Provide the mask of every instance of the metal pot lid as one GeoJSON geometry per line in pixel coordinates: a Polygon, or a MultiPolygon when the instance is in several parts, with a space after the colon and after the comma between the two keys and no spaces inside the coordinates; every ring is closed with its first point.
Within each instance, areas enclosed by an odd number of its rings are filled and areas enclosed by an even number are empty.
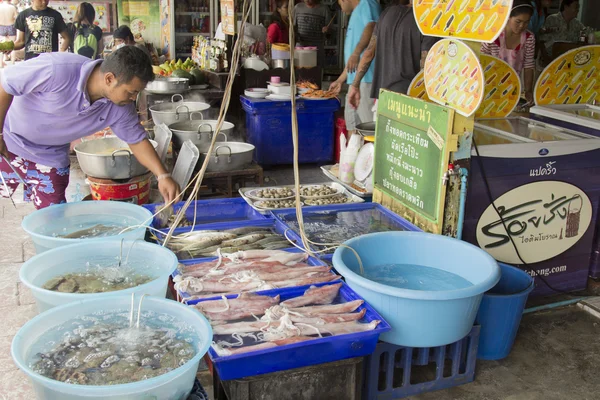
{"type": "MultiPolygon", "coordinates": [[[[201,127],[201,132],[213,132],[216,128],[217,124],[217,120],[190,120],[173,123],[168,126],[170,130],[175,131],[194,133],[198,133],[198,128],[201,127]]],[[[235,125],[229,122],[224,121],[222,125],[222,130],[234,129],[235,125]]]]}
{"type": "MultiPolygon", "coordinates": [[[[105,138],[100,138],[82,142],[78,144],[74,147],[75,153],[88,156],[111,157],[114,152],[121,149],[126,150],[131,154],[132,154],[127,143],[117,137],[109,137],[105,138]]],[[[155,140],[149,140],[155,149],[157,148],[158,144],[155,140]]]]}
{"type": "Polygon", "coordinates": [[[376,122],[372,121],[371,122],[361,123],[356,126],[356,130],[360,132],[362,134],[367,134],[372,135],[375,133],[376,127],[376,122]]]}
{"type": "MultiPolygon", "coordinates": [[[[231,151],[231,155],[239,154],[252,151],[256,148],[254,145],[242,142],[228,142],[216,144],[213,153],[213,157],[217,152],[219,156],[223,155],[226,156],[230,155],[229,148],[231,151]]],[[[202,153],[205,155],[208,153],[202,153]]]]}
{"type": "Polygon", "coordinates": [[[159,104],[154,105],[150,107],[150,112],[167,113],[173,113],[177,112],[181,113],[190,112],[199,112],[204,111],[210,108],[209,104],[202,102],[185,101],[181,102],[167,102],[159,104]]]}

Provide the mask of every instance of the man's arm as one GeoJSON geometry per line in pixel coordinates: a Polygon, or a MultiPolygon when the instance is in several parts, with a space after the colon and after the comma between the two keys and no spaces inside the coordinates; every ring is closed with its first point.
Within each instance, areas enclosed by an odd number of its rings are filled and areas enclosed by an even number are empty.
{"type": "Polygon", "coordinates": [[[367,48],[360,59],[360,61],[352,86],[358,89],[360,87],[360,83],[362,79],[370,67],[371,63],[374,58],[377,46],[377,36],[372,35],[369,44],[367,48]]]}
{"type": "MultiPolygon", "coordinates": [[[[13,100],[13,96],[6,92],[0,84],[0,132],[3,130],[4,122],[9,108],[13,100]]],[[[0,135],[0,153],[8,159],[9,157],[8,151],[5,144],[4,139],[2,135],[0,135]]]]}
{"type": "Polygon", "coordinates": [[[60,49],[61,52],[67,52],[70,45],[70,40],[71,42],[70,36],[68,32],[68,30],[65,30],[60,33],[60,34],[63,39],[63,41],[62,45],[60,49]]]}
{"type": "Polygon", "coordinates": [[[365,27],[362,34],[360,39],[348,61],[346,66],[347,70],[351,73],[355,72],[360,60],[360,56],[370,43],[376,23],[374,22],[369,22],[365,27]]]}
{"type": "Polygon", "coordinates": [[[20,50],[24,48],[25,46],[25,33],[22,31],[17,29],[17,37],[15,42],[14,43],[14,50],[20,50]]]}

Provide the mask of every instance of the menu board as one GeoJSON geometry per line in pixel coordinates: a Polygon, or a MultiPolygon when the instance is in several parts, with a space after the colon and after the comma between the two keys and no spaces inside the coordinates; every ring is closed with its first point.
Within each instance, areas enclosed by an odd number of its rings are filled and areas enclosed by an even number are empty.
{"type": "MultiPolygon", "coordinates": [[[[101,2],[91,2],[91,3],[95,10],[96,16],[94,23],[100,27],[104,33],[111,31],[111,27],[110,2],[103,3],[101,2]]],[[[53,1],[48,4],[63,16],[65,23],[72,23],[78,7],[81,2],[77,1],[53,1]]]]}
{"type": "Polygon", "coordinates": [[[513,0],[413,0],[414,15],[418,26],[423,34],[429,36],[444,37],[482,42],[492,42],[497,38],[504,28],[508,20],[513,0]]]}
{"type": "Polygon", "coordinates": [[[227,35],[235,35],[236,21],[235,4],[235,0],[220,0],[221,16],[221,24],[223,33],[227,35]]]}
{"type": "Polygon", "coordinates": [[[476,113],[476,118],[504,118],[511,114],[519,102],[521,90],[521,82],[515,70],[507,63],[495,57],[481,53],[480,60],[484,72],[485,86],[485,93],[481,104],[476,113]]]}
{"type": "Polygon", "coordinates": [[[444,187],[443,176],[448,166],[449,153],[448,139],[451,134],[454,112],[448,108],[393,92],[382,90],[379,96],[375,148],[374,185],[378,188],[418,215],[441,227],[445,192],[444,187]]]}
{"type": "Polygon", "coordinates": [[[468,117],[475,113],[482,101],[485,86],[483,70],[476,54],[468,45],[458,40],[445,39],[438,42],[432,47],[427,56],[424,70],[425,84],[429,98],[433,101],[454,109],[463,116],[468,117]]]}
{"type": "Polygon", "coordinates": [[[600,45],[592,45],[571,50],[551,62],[543,71],[535,86],[534,95],[536,105],[561,104],[580,104],[587,103],[592,104],[596,99],[600,100],[600,45]]]}
{"type": "Polygon", "coordinates": [[[424,71],[422,69],[415,77],[411,83],[407,91],[407,96],[418,98],[426,101],[430,101],[429,97],[428,97],[425,85],[424,71]]]}

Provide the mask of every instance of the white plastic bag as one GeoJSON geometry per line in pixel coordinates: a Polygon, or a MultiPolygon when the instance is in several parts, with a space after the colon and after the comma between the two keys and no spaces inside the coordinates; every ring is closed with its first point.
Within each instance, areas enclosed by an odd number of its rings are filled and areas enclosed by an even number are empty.
{"type": "Polygon", "coordinates": [[[341,142],[340,169],[339,167],[340,175],[340,180],[345,183],[353,183],[355,179],[354,176],[354,168],[360,146],[361,148],[363,141],[362,135],[357,134],[352,134],[346,147],[343,139],[341,142]]]}

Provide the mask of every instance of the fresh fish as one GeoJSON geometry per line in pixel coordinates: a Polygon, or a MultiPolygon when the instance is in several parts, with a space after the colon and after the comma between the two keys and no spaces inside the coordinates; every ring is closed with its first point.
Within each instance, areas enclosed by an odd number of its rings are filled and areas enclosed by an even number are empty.
{"type": "Polygon", "coordinates": [[[330,323],[322,325],[316,326],[306,324],[299,324],[297,325],[299,336],[308,336],[320,334],[328,334],[335,335],[369,331],[375,329],[380,322],[379,320],[374,320],[366,324],[355,321],[335,323],[330,323]]]}
{"type": "Polygon", "coordinates": [[[227,283],[228,281],[233,282],[238,282],[246,277],[250,280],[253,276],[255,279],[268,282],[273,281],[284,281],[288,279],[293,279],[302,277],[305,278],[309,278],[314,275],[329,272],[332,268],[323,266],[312,266],[314,267],[298,268],[287,268],[286,270],[278,272],[273,272],[269,270],[260,269],[256,270],[244,271],[232,274],[228,276],[218,276],[214,278],[205,279],[204,282],[211,280],[227,283]]]}
{"type": "Polygon", "coordinates": [[[326,273],[317,273],[310,277],[306,278],[290,279],[283,281],[279,281],[269,282],[272,287],[279,288],[297,286],[310,285],[318,283],[322,283],[329,282],[341,279],[341,277],[328,272],[326,273]]]}
{"type": "Polygon", "coordinates": [[[168,226],[170,218],[174,215],[174,211],[172,206],[168,205],[170,206],[164,207],[164,205],[163,205],[160,210],[155,216],[156,222],[157,227],[160,229],[165,228],[168,226]]]}
{"type": "Polygon", "coordinates": [[[224,232],[233,234],[238,236],[241,235],[246,235],[251,233],[260,232],[267,232],[271,230],[270,227],[258,227],[255,226],[251,227],[244,227],[225,230],[224,232]]]}
{"type": "Polygon", "coordinates": [[[285,248],[289,248],[293,246],[289,241],[277,241],[263,246],[264,249],[269,250],[279,250],[285,248]]]}
{"type": "Polygon", "coordinates": [[[235,235],[224,233],[215,232],[213,233],[205,233],[201,235],[189,236],[183,240],[177,239],[168,243],[167,247],[172,250],[181,251],[189,251],[189,252],[201,250],[221,243],[226,240],[233,239],[235,235]]]}
{"type": "Polygon", "coordinates": [[[233,299],[222,300],[224,299],[201,302],[195,305],[200,311],[215,312],[222,312],[230,310],[238,310],[246,308],[250,306],[255,307],[262,307],[266,309],[274,305],[279,303],[280,297],[278,296],[273,297],[255,294],[253,293],[244,293],[233,299]]]}
{"type": "Polygon", "coordinates": [[[366,313],[366,309],[364,309],[359,312],[355,313],[327,314],[322,314],[310,317],[305,317],[293,315],[289,316],[292,322],[299,323],[303,323],[307,324],[316,325],[330,323],[337,323],[342,322],[357,321],[363,318],[366,313]]]}
{"type": "Polygon", "coordinates": [[[221,243],[225,247],[233,247],[245,245],[249,244],[254,243],[259,240],[264,239],[264,234],[254,233],[224,241],[221,243]]]}
{"type": "Polygon", "coordinates": [[[125,226],[121,226],[117,227],[113,226],[109,226],[102,224],[98,224],[88,228],[80,230],[64,235],[58,237],[72,239],[96,237],[100,236],[105,235],[111,232],[117,233],[125,228],[125,226]]]}
{"type": "Polygon", "coordinates": [[[309,340],[314,340],[314,338],[302,336],[295,337],[289,338],[262,343],[255,345],[236,348],[232,348],[226,349],[220,346],[213,345],[213,347],[217,353],[221,356],[228,356],[258,351],[273,348],[280,346],[303,342],[309,340]]]}
{"type": "Polygon", "coordinates": [[[342,283],[325,286],[319,288],[315,287],[312,287],[305,291],[304,295],[287,300],[281,303],[284,306],[291,308],[295,308],[305,306],[311,304],[319,304],[323,305],[332,303],[336,296],[337,296],[342,283]]]}
{"type": "MultiPolygon", "coordinates": [[[[232,321],[255,316],[259,317],[263,315],[268,307],[265,307],[265,302],[259,301],[255,303],[251,301],[247,301],[242,307],[227,310],[205,311],[200,309],[202,302],[195,305],[196,308],[212,321],[232,321]]],[[[279,295],[273,298],[273,304],[278,304],[280,299],[279,295]]]]}
{"type": "Polygon", "coordinates": [[[281,236],[273,234],[274,235],[265,235],[265,238],[258,241],[254,243],[256,245],[263,246],[273,242],[276,242],[281,241],[281,236]]]}
{"type": "Polygon", "coordinates": [[[331,305],[325,305],[302,307],[296,308],[292,308],[291,311],[298,313],[304,316],[316,316],[326,314],[337,314],[353,312],[365,302],[362,300],[355,300],[348,302],[339,304],[331,305]]]}
{"type": "Polygon", "coordinates": [[[244,333],[257,332],[274,325],[278,325],[278,321],[245,321],[243,322],[238,322],[230,323],[222,325],[221,324],[213,325],[213,335],[229,335],[237,333],[244,333]]]}

